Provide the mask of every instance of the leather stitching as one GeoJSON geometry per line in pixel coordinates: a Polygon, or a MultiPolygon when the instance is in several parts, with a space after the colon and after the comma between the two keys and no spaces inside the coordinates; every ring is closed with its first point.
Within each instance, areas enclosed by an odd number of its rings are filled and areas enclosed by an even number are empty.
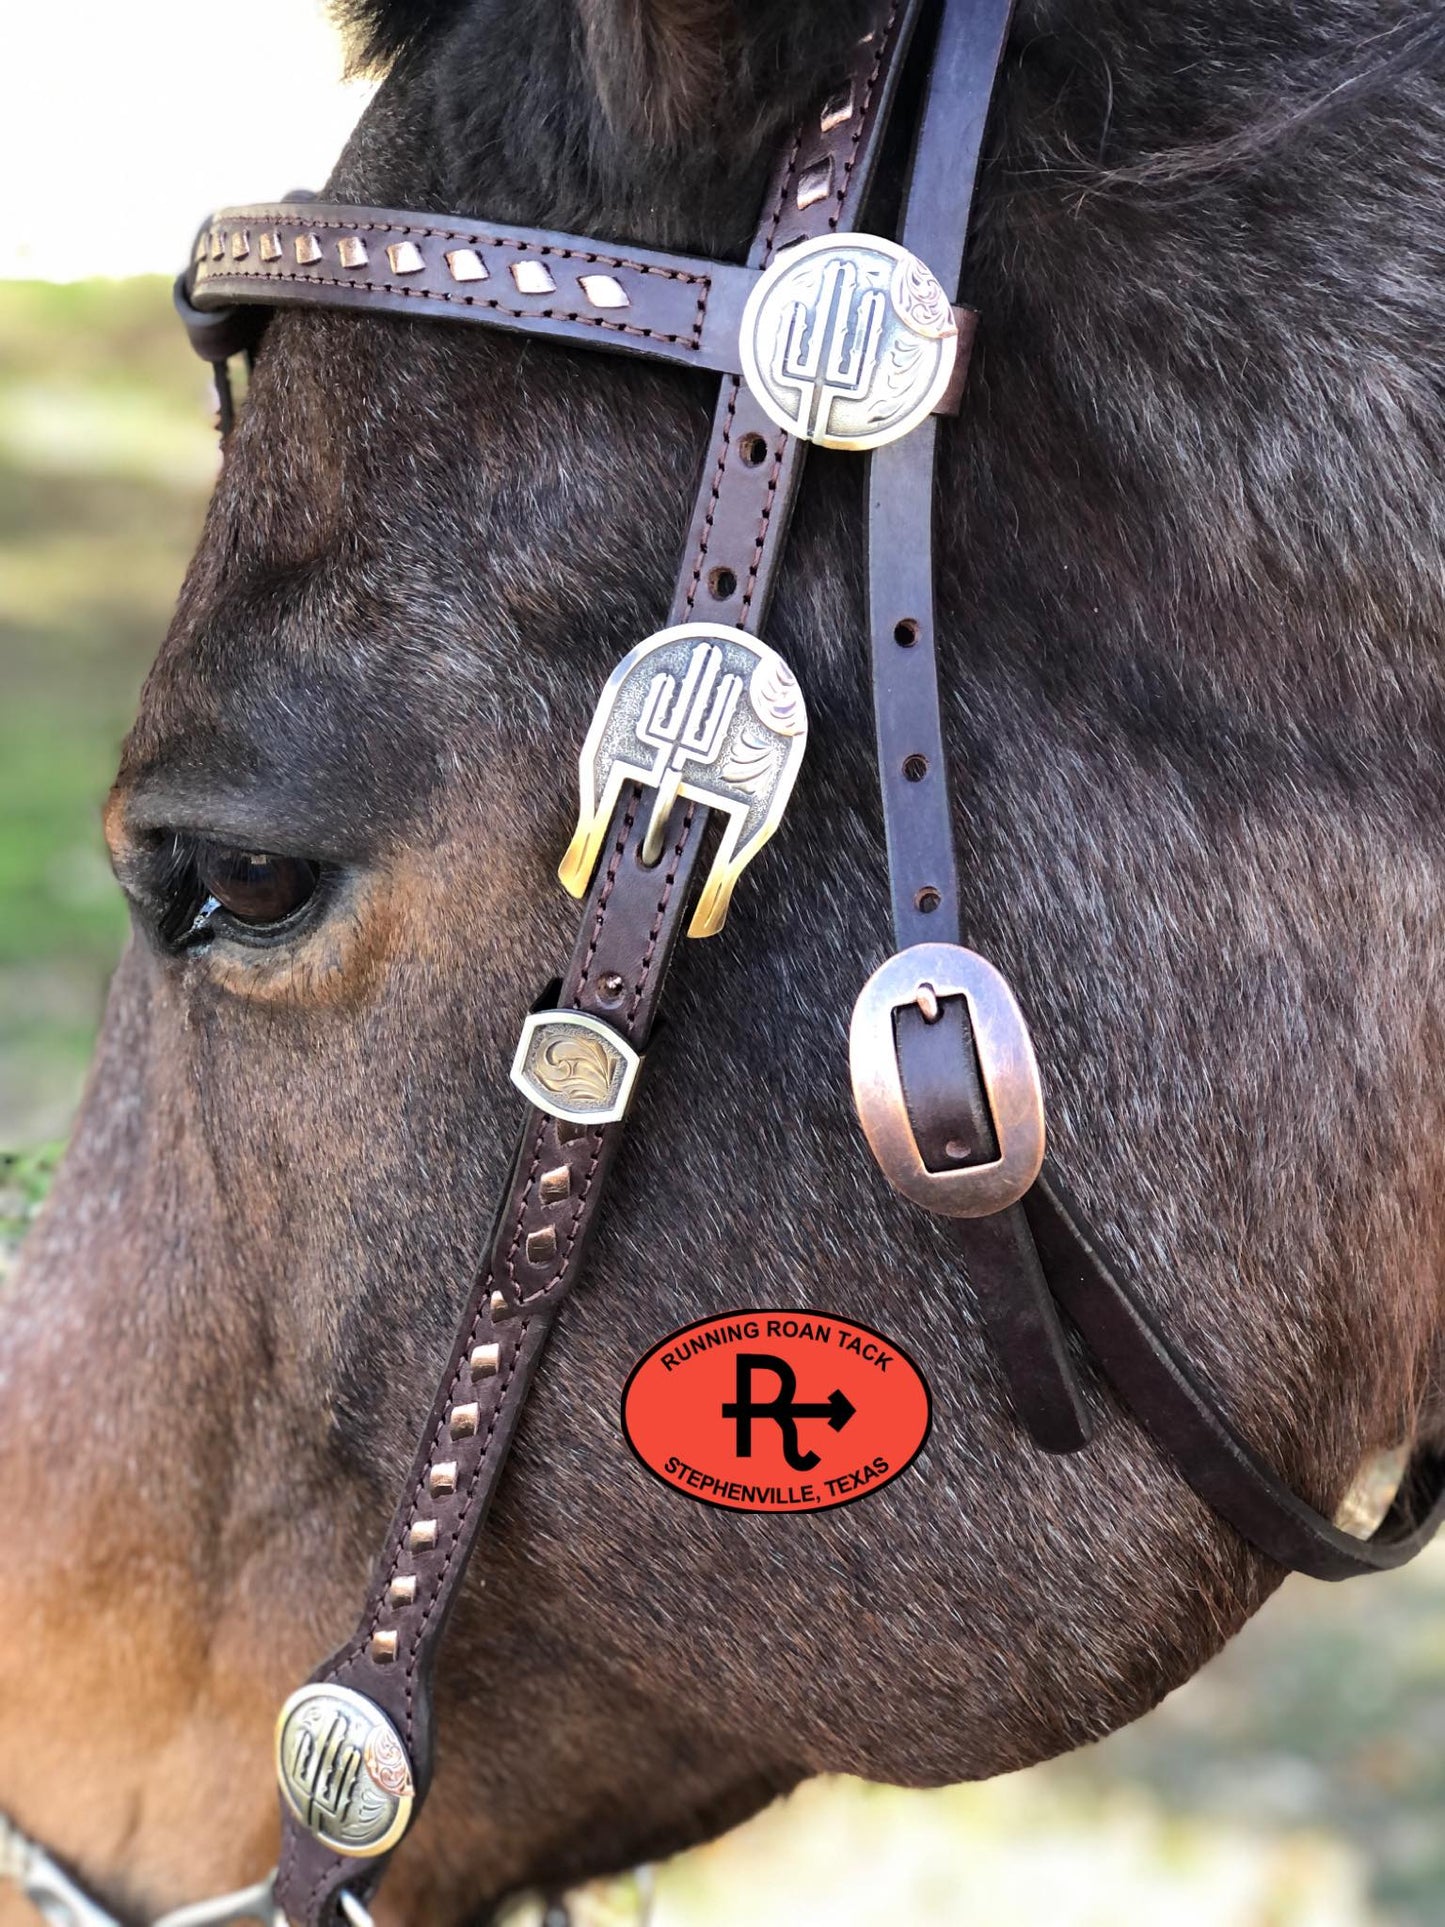
{"type": "Polygon", "coordinates": [[[695,565],[688,587],[683,608],[684,615],[693,613],[697,594],[706,560],[731,443],[731,435],[742,388],[741,377],[729,377],[730,395],[724,421],[721,442],[700,534],[695,565]]]}
{"type": "Polygon", "coordinates": [[[518,240],[474,231],[376,222],[308,221],[262,208],[246,213],[253,225],[270,220],[278,227],[309,233],[346,232],[457,241],[507,254],[545,257],[607,267],[699,288],[691,334],[683,335],[576,310],[514,306],[498,298],[405,284],[398,280],[367,280],[227,262],[222,267],[205,261],[197,264],[193,291],[207,287],[224,294],[230,284],[242,289],[256,283],[353,288],[365,293],[486,310],[520,319],[557,320],[695,349],[700,343],[712,288],[711,275],[636,261],[625,256],[518,240]]]}
{"type": "MultiPolygon", "coordinates": [[[[626,256],[529,241],[480,231],[363,221],[308,220],[299,215],[265,207],[245,210],[245,219],[256,224],[265,221],[303,233],[326,232],[391,234],[458,241],[489,247],[622,268],[641,274],[694,283],[710,283],[710,275],[658,264],[635,261],[626,256]]],[[[214,271],[218,277],[264,272],[235,262],[214,271]]],[[[198,275],[205,275],[207,262],[198,263],[198,275]]]]}
{"type": "Polygon", "coordinates": [[[774,455],[757,530],[754,539],[752,560],[748,572],[746,588],[741,605],[741,611],[746,614],[750,609],[763,559],[767,533],[776,503],[778,487],[788,452],[789,437],[784,432],[775,444],[774,455]]]}
{"type": "Polygon", "coordinates": [[[579,977],[578,992],[579,999],[588,982],[603,928],[607,906],[613,890],[621,860],[644,793],[640,785],[634,783],[628,809],[619,828],[603,888],[599,895],[597,913],[579,977]]]}
{"type": "Polygon", "coordinates": [[[829,228],[835,230],[841,218],[848,184],[855,166],[872,101],[887,53],[891,47],[900,7],[900,0],[893,0],[884,28],[880,34],[874,62],[865,85],[864,96],[853,126],[849,149],[835,193],[836,207],[829,219],[829,228]]]}
{"type": "Polygon", "coordinates": [[[765,233],[765,242],[761,258],[765,264],[771,261],[777,235],[785,208],[789,184],[794,180],[803,139],[803,131],[800,127],[788,156],[787,162],[781,172],[777,197],[765,233]]]}
{"type": "MultiPolygon", "coordinates": [[[[408,1644],[408,1656],[403,1673],[406,1739],[412,1741],[415,1716],[415,1683],[425,1630],[444,1593],[445,1579],[461,1545],[466,1521],[483,1484],[482,1475],[519,1366],[531,1320],[523,1318],[504,1378],[497,1390],[493,1410],[440,1566],[427,1579],[427,1602],[408,1644]]],[[[425,1470],[413,1488],[411,1507],[389,1550],[388,1578],[394,1573],[402,1545],[415,1518],[445,1432],[446,1416],[462,1384],[470,1350],[487,1318],[487,1300],[483,1299],[456,1354],[457,1362],[431,1442],[425,1470]]],[[[656,959],[659,936],[697,810],[691,804],[684,818],[662,886],[629,1011],[629,1023],[636,1014],[656,959]]],[[[567,1277],[589,1194],[601,1160],[605,1140],[601,1133],[583,1178],[566,1243],[554,1278],[522,1303],[535,1304],[551,1296],[567,1277]]],[[[507,1275],[515,1286],[515,1259],[523,1234],[547,1126],[544,1119],[537,1130],[532,1161],[521,1195],[511,1243],[504,1261],[507,1275]]],[[[635,791],[617,841],[607,880],[600,895],[588,960],[594,953],[628,835],[634,823],[641,791],[635,791]]],[[[377,1629],[384,1610],[384,1587],[364,1638],[356,1643],[353,1658],[377,1629]]],[[[497,1277],[496,1269],[489,1266],[487,1278],[497,1277]]]]}
{"type": "Polygon", "coordinates": [[[642,959],[638,979],[627,1020],[630,1025],[636,1017],[654,961],[664,918],[675,885],[678,868],[692,828],[698,805],[689,802],[673,852],[673,860],[664,884],[642,959]]]}
{"type": "Polygon", "coordinates": [[[206,285],[224,294],[229,281],[243,286],[261,282],[355,290],[362,293],[463,308],[484,309],[515,318],[564,322],[662,342],[694,350],[699,347],[707,302],[706,294],[700,295],[691,335],[681,335],[654,328],[621,322],[581,311],[552,308],[516,308],[498,299],[465,295],[448,290],[302,273],[286,270],[256,270],[246,274],[235,272],[197,280],[196,292],[206,285]]]}

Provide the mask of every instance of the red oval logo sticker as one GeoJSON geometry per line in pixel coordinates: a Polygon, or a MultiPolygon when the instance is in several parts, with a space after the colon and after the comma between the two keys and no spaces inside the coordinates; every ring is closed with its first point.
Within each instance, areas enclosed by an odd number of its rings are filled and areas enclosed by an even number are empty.
{"type": "Polygon", "coordinates": [[[630,1446],[649,1471],[685,1496],[725,1508],[753,1512],[797,1512],[831,1508],[868,1495],[906,1471],[926,1442],[931,1420],[930,1391],[916,1366],[895,1342],[861,1325],[818,1311],[729,1312],[685,1327],[654,1346],[631,1372],[622,1399],[622,1424],[630,1446]]]}

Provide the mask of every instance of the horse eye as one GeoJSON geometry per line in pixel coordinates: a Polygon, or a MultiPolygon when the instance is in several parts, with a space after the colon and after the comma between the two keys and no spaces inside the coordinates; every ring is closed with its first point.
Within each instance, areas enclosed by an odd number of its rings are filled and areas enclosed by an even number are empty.
{"type": "Polygon", "coordinates": [[[306,859],[203,841],[197,845],[194,858],[195,874],[202,893],[241,924],[258,927],[281,923],[299,911],[314,895],[319,879],[318,867],[306,859]]]}

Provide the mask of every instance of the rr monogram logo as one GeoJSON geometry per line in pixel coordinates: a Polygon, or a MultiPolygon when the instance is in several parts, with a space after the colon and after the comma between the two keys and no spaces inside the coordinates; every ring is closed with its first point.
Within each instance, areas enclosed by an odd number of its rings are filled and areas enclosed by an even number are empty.
{"type": "Polygon", "coordinates": [[[303,1819],[314,1832],[330,1822],[344,1821],[363,1763],[363,1746],[353,1737],[349,1720],[339,1711],[322,1737],[308,1730],[298,1738],[292,1765],[292,1782],[305,1809],[303,1819]]]}
{"type": "Polygon", "coordinates": [[[383,1711],[365,1696],[343,1686],[314,1684],[298,1690],[281,1710],[276,1733],[276,1770],[283,1798],[296,1819],[317,1839],[340,1854],[363,1857],[387,1851],[404,1833],[414,1804],[415,1790],[410,1762],[402,1742],[383,1711]]]}
{"type": "Polygon", "coordinates": [[[654,864],[660,854],[666,824],[678,797],[688,763],[709,767],[718,759],[744,686],[741,674],[722,674],[722,651],[715,643],[699,642],[692,652],[680,689],[674,676],[661,670],[652,678],[636,733],[640,742],[658,752],[648,781],[657,789],[643,851],[644,861],[654,864]]]}
{"type": "Polygon", "coordinates": [[[794,301],[774,358],[773,375],[779,386],[795,386],[799,392],[795,431],[810,440],[827,431],[835,400],[859,401],[868,395],[878,368],[887,298],[884,289],[870,286],[859,295],[859,276],[855,262],[836,256],[824,269],[817,304],[794,301]]]}

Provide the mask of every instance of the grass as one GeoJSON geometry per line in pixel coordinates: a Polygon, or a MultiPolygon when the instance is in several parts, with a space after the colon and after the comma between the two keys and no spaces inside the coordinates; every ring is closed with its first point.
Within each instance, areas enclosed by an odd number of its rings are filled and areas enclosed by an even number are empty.
{"type": "Polygon", "coordinates": [[[216,458],[206,412],[204,371],[185,348],[162,281],[74,285],[0,284],[0,869],[0,1148],[54,1139],[68,1128],[108,978],[125,933],[125,911],[108,873],[98,814],[144,674],[165,627],[181,571],[195,540],[216,458]]]}
{"type": "MultiPolygon", "coordinates": [[[[730,1837],[659,1870],[656,1927],[871,1927],[896,1921],[912,1927],[1438,1927],[1445,1914],[1445,1547],[1395,1576],[1330,1589],[1295,1580],[1218,1662],[1147,1720],[1093,1749],[1003,1782],[925,1794],[818,1782],[730,1837]]],[[[0,283],[0,1148],[0,1266],[41,1199],[72,1113],[126,919],[106,865],[97,817],[129,718],[198,530],[215,459],[203,377],[169,312],[169,289],[159,280],[60,287],[0,283]]],[[[580,1897],[577,1927],[617,1927],[637,1914],[634,1887],[611,1882],[580,1897]]]]}

